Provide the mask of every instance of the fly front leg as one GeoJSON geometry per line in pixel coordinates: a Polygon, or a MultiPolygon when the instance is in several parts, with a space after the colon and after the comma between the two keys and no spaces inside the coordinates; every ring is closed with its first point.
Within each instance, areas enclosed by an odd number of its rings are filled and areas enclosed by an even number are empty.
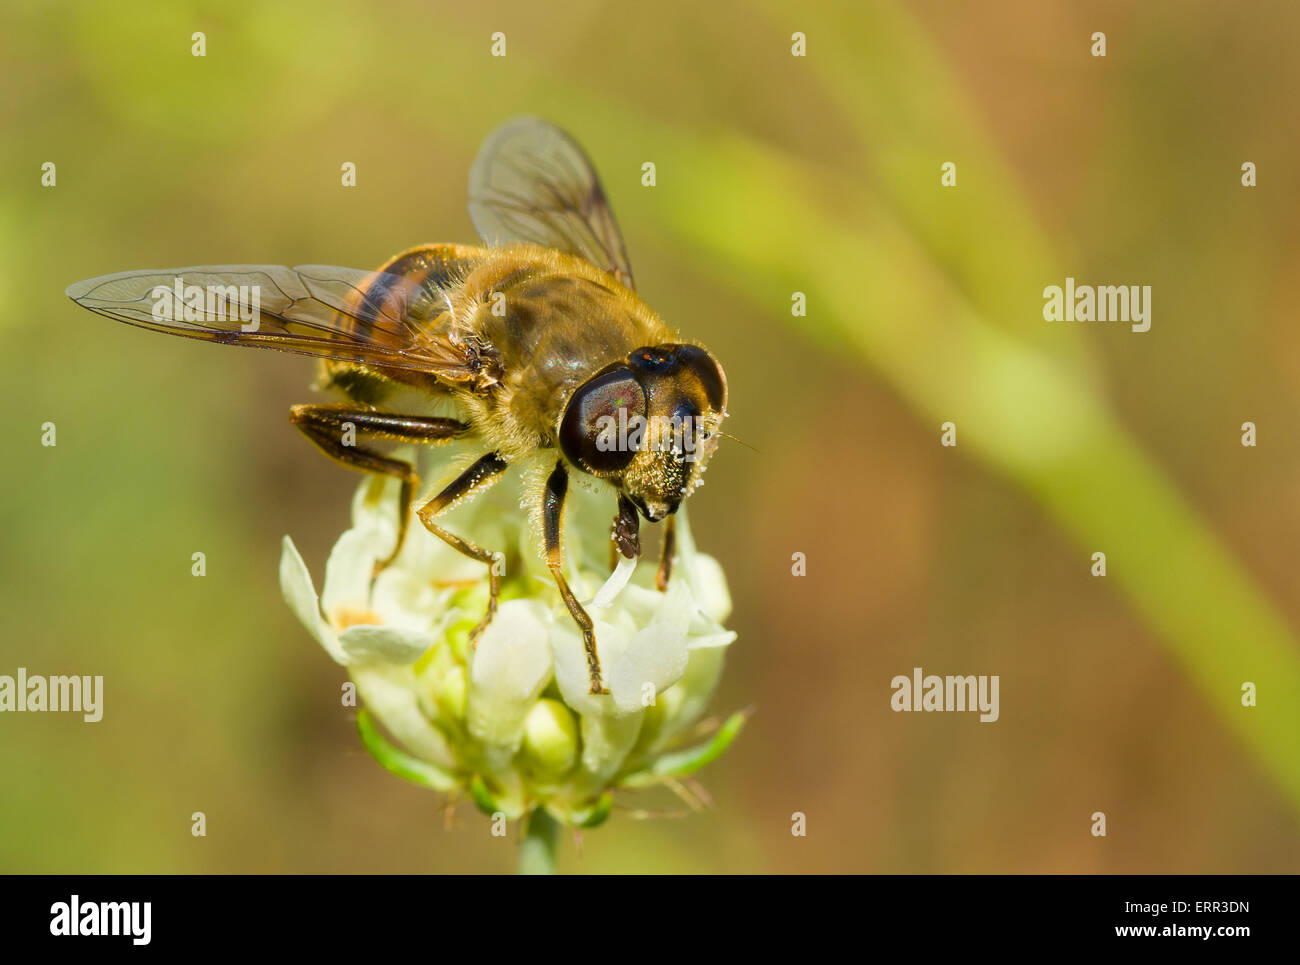
{"type": "Polygon", "coordinates": [[[620,555],[629,559],[636,559],[640,555],[639,532],[639,519],[636,508],[621,491],[618,495],[618,510],[613,520],[611,528],[610,570],[615,570],[620,555]]]}
{"type": "Polygon", "coordinates": [[[397,539],[391,553],[376,565],[376,573],[391,564],[401,550],[408,527],[409,509],[419,479],[414,467],[407,461],[386,457],[368,448],[355,446],[348,437],[404,443],[434,444],[449,441],[465,432],[469,426],[459,420],[448,418],[405,416],[352,408],[345,405],[297,405],[290,408],[291,423],[328,456],[343,465],[363,471],[396,477],[401,483],[397,539]]]}
{"type": "Polygon", "coordinates": [[[609,693],[603,685],[592,620],[571,590],[562,574],[563,554],[561,542],[563,511],[568,485],[568,474],[562,462],[557,462],[556,467],[547,480],[543,498],[543,531],[546,562],[567,607],[582,633],[585,647],[591,684],[589,692],[593,694],[609,693]]]}
{"type": "Polygon", "coordinates": [[[489,601],[486,615],[471,632],[470,639],[474,642],[491,621],[497,610],[501,575],[501,554],[492,552],[437,525],[433,520],[459,503],[484,491],[497,481],[508,465],[501,457],[493,452],[480,458],[418,510],[417,514],[422,524],[431,532],[467,557],[487,564],[489,568],[489,601]]]}

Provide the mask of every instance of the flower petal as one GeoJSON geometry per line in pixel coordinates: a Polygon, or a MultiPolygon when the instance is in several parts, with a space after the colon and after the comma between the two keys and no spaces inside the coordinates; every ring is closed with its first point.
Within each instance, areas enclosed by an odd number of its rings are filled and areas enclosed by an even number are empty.
{"type": "Polygon", "coordinates": [[[496,765],[507,763],[517,750],[522,739],[525,717],[552,676],[552,656],[547,642],[546,609],[537,601],[513,600],[502,604],[492,621],[479,638],[472,657],[467,705],[467,721],[470,734],[487,745],[496,765]]]}
{"type": "Polygon", "coordinates": [[[718,624],[723,624],[732,612],[732,601],[722,568],[716,559],[705,554],[696,554],[694,562],[693,579],[691,587],[696,606],[705,614],[718,624]]]}
{"type": "Polygon", "coordinates": [[[382,617],[385,624],[411,630],[429,630],[434,626],[445,604],[446,590],[438,591],[429,579],[417,575],[402,566],[400,560],[396,564],[385,569],[375,578],[370,597],[370,609],[382,617]]]}
{"type": "Polygon", "coordinates": [[[434,643],[434,635],[428,631],[414,631],[392,626],[353,625],[339,634],[339,641],[348,659],[348,664],[361,664],[376,663],[408,666],[415,663],[434,643]]]}
{"type": "Polygon", "coordinates": [[[294,614],[337,663],[343,664],[348,661],[332,629],[321,616],[319,600],[309,572],[291,538],[286,535],[283,540],[279,574],[283,597],[294,614]]]}
{"type": "Polygon", "coordinates": [[[674,628],[684,635],[696,614],[696,607],[691,587],[685,580],[671,582],[666,592],[660,594],[658,606],[652,619],[652,623],[664,623],[674,628]]]}
{"type": "Polygon", "coordinates": [[[459,769],[459,763],[447,740],[430,722],[419,705],[416,676],[410,667],[374,664],[351,667],[349,672],[367,709],[402,746],[416,756],[447,770],[459,769]]]}
{"type": "MultiPolygon", "coordinates": [[[[390,552],[396,536],[399,508],[397,504],[400,492],[400,482],[392,476],[373,476],[363,481],[354,494],[351,508],[352,528],[373,532],[377,538],[385,539],[383,556],[390,552]]],[[[412,450],[407,448],[393,451],[392,457],[398,459],[410,459],[412,450]]]]}
{"type": "Polygon", "coordinates": [[[679,512],[676,528],[679,553],[683,571],[690,586],[696,607],[720,624],[730,615],[732,604],[724,575],[720,566],[716,560],[697,551],[684,506],[679,512]]]}
{"type": "Polygon", "coordinates": [[[369,611],[370,585],[382,548],[378,543],[374,531],[353,528],[343,533],[333,548],[327,561],[324,584],[321,596],[323,612],[331,619],[342,610],[369,611]]]}
{"type": "MultiPolygon", "coordinates": [[[[619,713],[609,696],[590,694],[590,675],[583,638],[567,613],[556,615],[550,626],[549,641],[554,663],[555,680],[565,702],[583,716],[604,716],[619,713]]],[[[603,677],[608,688],[608,673],[615,656],[624,651],[631,634],[622,627],[593,617],[593,627],[603,677]]]]}
{"type": "Polygon", "coordinates": [[[699,649],[719,648],[726,647],[737,638],[737,633],[733,631],[719,631],[714,633],[693,634],[688,637],[687,648],[692,651],[699,649]]]}
{"type": "Polygon", "coordinates": [[[617,718],[606,715],[582,716],[581,723],[583,776],[575,782],[580,793],[603,788],[608,779],[616,773],[635,744],[641,727],[642,715],[638,714],[617,718]]]}
{"type": "Polygon", "coordinates": [[[620,556],[616,568],[610,576],[600,588],[587,606],[588,610],[596,610],[603,609],[614,603],[620,593],[627,585],[637,565],[637,559],[620,556]]]}
{"type": "Polygon", "coordinates": [[[688,656],[684,631],[668,622],[658,622],[635,634],[622,652],[607,663],[604,674],[606,684],[619,711],[626,713],[641,710],[682,677],[687,667],[688,656]]]}
{"type": "Polygon", "coordinates": [[[659,595],[658,605],[649,624],[628,639],[623,646],[609,649],[608,656],[601,658],[605,679],[618,712],[629,713],[644,708],[680,679],[687,666],[687,629],[695,615],[695,608],[686,581],[671,581],[667,592],[659,595]]]}

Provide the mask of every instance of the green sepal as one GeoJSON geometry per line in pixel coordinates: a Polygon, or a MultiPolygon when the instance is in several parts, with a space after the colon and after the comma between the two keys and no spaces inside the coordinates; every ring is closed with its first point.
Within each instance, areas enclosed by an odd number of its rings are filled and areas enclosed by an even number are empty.
{"type": "Polygon", "coordinates": [[[470,793],[477,807],[486,815],[492,816],[503,810],[491,793],[481,776],[475,774],[470,783],[470,793]]]}
{"type": "Polygon", "coordinates": [[[374,759],[388,771],[406,780],[436,791],[449,792],[458,788],[461,784],[454,775],[432,764],[414,757],[391,744],[380,732],[368,712],[363,708],[358,710],[356,720],[357,730],[364,746],[374,759]]]}
{"type": "Polygon", "coordinates": [[[588,810],[570,813],[570,822],[573,826],[581,828],[595,828],[604,823],[609,817],[613,808],[613,795],[609,792],[605,792],[588,810]]]}
{"type": "Polygon", "coordinates": [[[748,716],[748,711],[740,711],[731,715],[722,725],[710,741],[680,751],[664,754],[654,760],[648,768],[625,777],[619,782],[622,787],[647,787],[668,778],[677,778],[687,776],[704,767],[722,754],[740,733],[748,716]]]}

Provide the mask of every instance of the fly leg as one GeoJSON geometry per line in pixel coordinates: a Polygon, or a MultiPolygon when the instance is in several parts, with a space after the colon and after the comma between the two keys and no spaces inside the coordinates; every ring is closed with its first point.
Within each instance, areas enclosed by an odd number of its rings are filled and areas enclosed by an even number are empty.
{"type": "Polygon", "coordinates": [[[341,464],[367,472],[396,477],[401,483],[397,539],[390,555],[376,566],[377,571],[391,564],[401,550],[408,527],[409,509],[419,479],[414,468],[409,462],[384,456],[370,449],[356,446],[345,440],[350,427],[352,435],[363,439],[407,443],[434,444],[449,441],[467,430],[467,425],[457,419],[396,415],[338,405],[295,405],[290,410],[290,421],[328,456],[341,464]]]}
{"type": "Polygon", "coordinates": [[[592,620],[573,593],[562,574],[563,556],[561,541],[563,511],[568,485],[568,475],[563,462],[559,462],[545,483],[542,520],[546,562],[567,607],[582,633],[586,652],[591,684],[589,692],[593,694],[609,693],[603,685],[592,620]]]}
{"type": "Polygon", "coordinates": [[[639,531],[639,519],[635,507],[623,493],[618,494],[618,510],[613,520],[611,531],[610,564],[611,571],[617,567],[619,554],[631,560],[640,556],[639,531]]]}
{"type": "Polygon", "coordinates": [[[474,497],[498,481],[508,464],[494,452],[480,458],[419,509],[417,515],[425,527],[455,549],[470,558],[487,564],[489,568],[489,604],[484,617],[471,633],[471,641],[475,640],[490,623],[498,608],[502,556],[452,533],[435,523],[434,519],[464,500],[474,497]]]}
{"type": "Polygon", "coordinates": [[[675,516],[670,515],[665,520],[659,564],[656,574],[656,587],[661,592],[666,592],[671,574],[676,547],[675,524],[675,516]]]}

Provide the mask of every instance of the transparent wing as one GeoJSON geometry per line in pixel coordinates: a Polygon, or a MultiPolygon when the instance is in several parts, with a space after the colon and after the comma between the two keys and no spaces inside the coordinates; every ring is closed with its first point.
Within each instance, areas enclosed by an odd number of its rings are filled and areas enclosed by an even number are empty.
{"type": "Polygon", "coordinates": [[[624,242],[593,166],[579,145],[563,130],[539,118],[523,116],[505,122],[487,136],[471,169],[469,187],[469,213],[478,233],[487,244],[525,242],[549,247],[582,257],[616,277],[627,288],[635,287],[624,242]]]}
{"type": "Polygon", "coordinates": [[[175,335],[221,343],[253,346],[336,360],[423,371],[460,382],[478,373],[479,361],[473,351],[431,331],[429,323],[449,308],[439,291],[397,274],[327,266],[204,266],[119,273],[77,282],[65,291],[74,302],[94,312],[136,326],[175,335]]]}

